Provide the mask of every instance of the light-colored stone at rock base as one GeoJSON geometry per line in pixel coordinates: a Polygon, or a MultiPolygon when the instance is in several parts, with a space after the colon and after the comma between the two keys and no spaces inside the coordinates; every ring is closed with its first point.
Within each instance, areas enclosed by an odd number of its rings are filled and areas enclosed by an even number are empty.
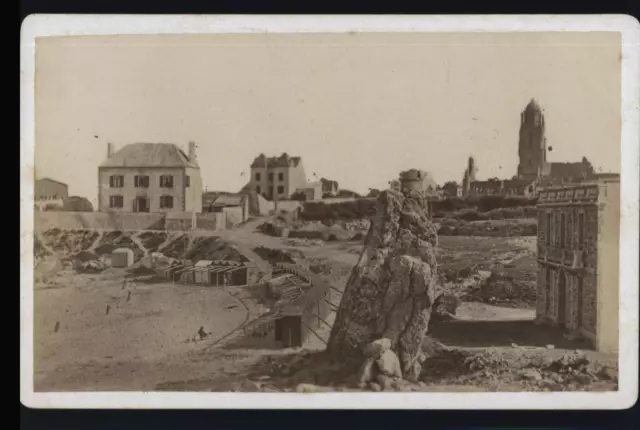
{"type": "Polygon", "coordinates": [[[330,392],[334,391],[334,389],[330,387],[324,387],[316,385],[310,384],[300,384],[296,386],[296,392],[301,393],[309,393],[326,392],[330,392]]]}
{"type": "Polygon", "coordinates": [[[393,350],[389,349],[384,351],[380,358],[376,362],[376,366],[378,371],[382,374],[387,376],[394,377],[402,378],[402,372],[399,359],[393,350]]]}
{"type": "Polygon", "coordinates": [[[391,348],[391,340],[387,338],[381,338],[369,344],[365,349],[364,353],[366,357],[371,357],[377,359],[381,357],[383,353],[391,348]]]}

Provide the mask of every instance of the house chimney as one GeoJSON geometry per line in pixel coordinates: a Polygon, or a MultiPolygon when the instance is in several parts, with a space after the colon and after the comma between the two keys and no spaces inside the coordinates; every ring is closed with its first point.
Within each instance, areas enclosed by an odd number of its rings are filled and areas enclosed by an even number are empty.
{"type": "Polygon", "coordinates": [[[107,158],[109,158],[113,156],[114,154],[114,147],[113,143],[110,143],[110,141],[107,145],[107,158]]]}
{"type": "Polygon", "coordinates": [[[188,147],[188,156],[190,161],[195,161],[196,155],[196,146],[195,142],[191,141],[190,140],[188,147]]]}

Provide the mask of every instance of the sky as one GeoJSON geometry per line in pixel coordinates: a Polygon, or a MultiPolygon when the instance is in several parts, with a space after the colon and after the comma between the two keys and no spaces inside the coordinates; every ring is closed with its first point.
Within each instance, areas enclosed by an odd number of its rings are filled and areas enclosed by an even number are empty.
{"type": "Polygon", "coordinates": [[[370,188],[383,188],[403,170],[414,168],[429,171],[440,185],[449,180],[461,180],[468,156],[475,156],[479,179],[494,177],[509,178],[516,174],[520,113],[533,97],[544,109],[549,161],[579,161],[584,155],[603,171],[620,171],[621,78],[619,33],[553,33],[395,33],[191,35],[130,35],[39,38],[36,43],[36,178],[49,177],[69,184],[69,194],[85,196],[95,203],[97,195],[97,167],[106,157],[108,141],[118,148],[132,142],[171,142],[186,150],[189,141],[195,141],[204,184],[209,190],[238,191],[247,181],[250,163],[260,152],[270,156],[286,153],[302,157],[307,175],[338,180],[340,187],[364,193],[370,188]]]}

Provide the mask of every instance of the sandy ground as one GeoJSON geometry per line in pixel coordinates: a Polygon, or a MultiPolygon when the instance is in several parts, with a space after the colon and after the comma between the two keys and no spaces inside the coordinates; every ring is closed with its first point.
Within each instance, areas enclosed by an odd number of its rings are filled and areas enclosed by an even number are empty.
{"type": "Polygon", "coordinates": [[[123,289],[121,279],[104,280],[98,276],[69,274],[58,280],[58,287],[35,290],[35,303],[34,364],[36,390],[63,389],[93,389],[124,388],[122,382],[134,389],[138,383],[145,385],[148,381],[136,381],[138,370],[160,362],[171,363],[232,331],[243,323],[247,316],[247,311],[240,301],[223,289],[161,284],[148,285],[136,284],[123,289]],[[211,335],[209,340],[194,343],[185,341],[195,335],[201,326],[211,335]]]}

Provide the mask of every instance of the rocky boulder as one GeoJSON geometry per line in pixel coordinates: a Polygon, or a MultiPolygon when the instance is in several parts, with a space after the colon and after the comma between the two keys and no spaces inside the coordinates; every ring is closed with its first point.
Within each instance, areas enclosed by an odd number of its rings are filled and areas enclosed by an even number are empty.
{"type": "Polygon", "coordinates": [[[400,363],[402,375],[413,380],[418,378],[424,358],[421,345],[429,325],[437,278],[435,248],[437,241],[436,231],[429,218],[427,197],[424,193],[413,190],[402,191],[388,190],[381,193],[377,199],[376,210],[358,262],[354,267],[345,289],[327,347],[329,353],[346,361],[366,362],[371,359],[365,352],[368,344],[379,339],[388,339],[390,346],[400,363]]]}

